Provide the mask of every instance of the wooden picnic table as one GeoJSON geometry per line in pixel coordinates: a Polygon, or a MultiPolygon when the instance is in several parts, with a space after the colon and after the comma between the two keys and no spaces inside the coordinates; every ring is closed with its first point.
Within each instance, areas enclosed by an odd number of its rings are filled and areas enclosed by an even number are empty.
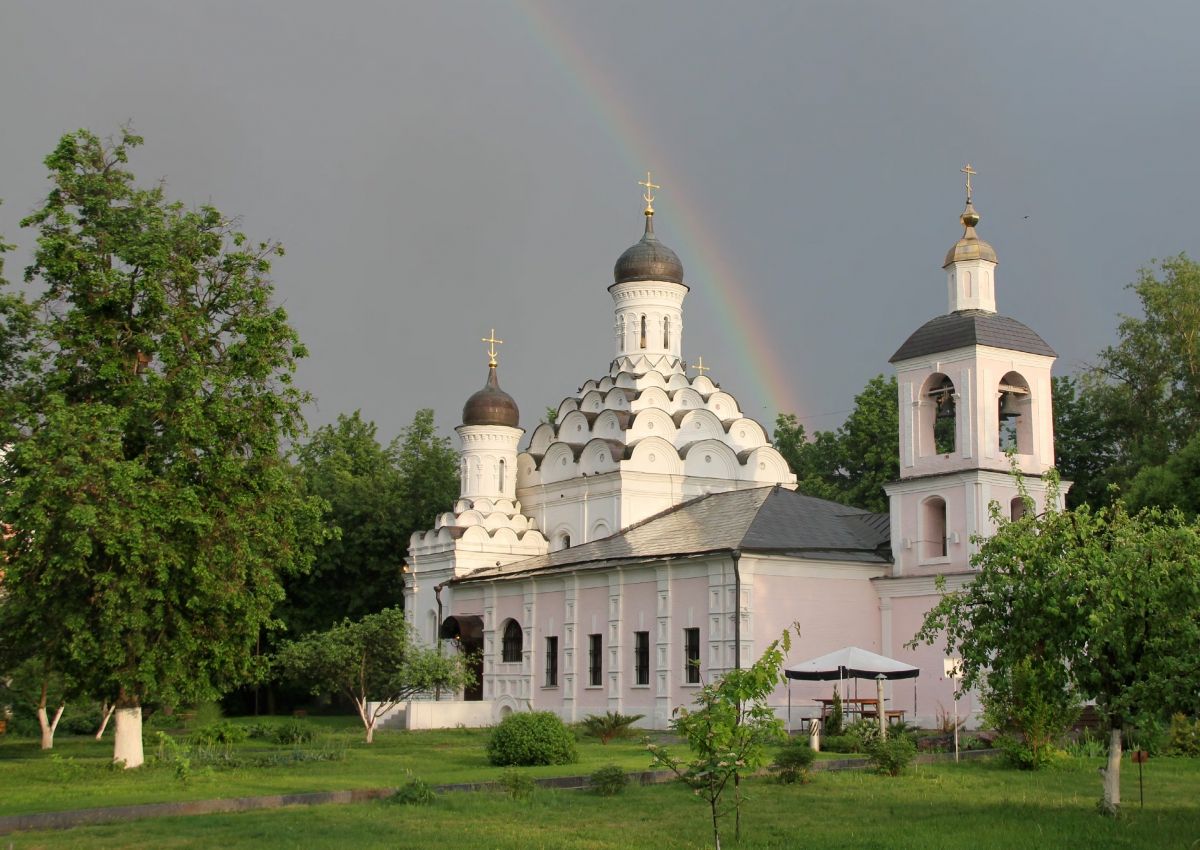
{"type": "MultiPolygon", "coordinates": [[[[841,701],[844,713],[864,718],[878,716],[879,708],[877,699],[873,697],[843,697],[841,701]]],[[[821,721],[825,722],[835,701],[831,698],[817,698],[816,701],[822,704],[821,721]]],[[[885,716],[889,723],[898,720],[903,721],[907,711],[898,709],[890,710],[885,708],[885,716]]]]}

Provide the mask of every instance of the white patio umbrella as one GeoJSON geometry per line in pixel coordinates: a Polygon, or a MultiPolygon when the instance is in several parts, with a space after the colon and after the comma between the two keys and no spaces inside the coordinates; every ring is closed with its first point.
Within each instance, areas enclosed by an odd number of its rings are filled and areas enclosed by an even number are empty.
{"type": "MultiPolygon", "coordinates": [[[[819,681],[842,680],[846,678],[867,678],[874,679],[881,675],[887,680],[919,677],[919,668],[858,647],[848,646],[815,658],[784,668],[785,676],[790,680],[819,681]]],[[[788,725],[791,729],[791,693],[789,680],[788,697],[788,725]]],[[[914,682],[914,716],[916,711],[916,691],[914,682]]]]}

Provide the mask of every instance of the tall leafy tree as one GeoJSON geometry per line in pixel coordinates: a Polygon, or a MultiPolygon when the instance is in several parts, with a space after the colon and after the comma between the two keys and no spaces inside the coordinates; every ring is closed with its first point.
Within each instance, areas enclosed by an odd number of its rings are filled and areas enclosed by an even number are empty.
{"type": "Polygon", "coordinates": [[[1197,712],[1200,668],[1200,524],[1176,510],[1163,512],[1155,508],[1132,514],[1120,502],[1099,508],[1049,509],[1037,516],[1033,510],[1012,522],[994,505],[995,534],[984,540],[972,563],[980,572],[966,589],[946,595],[931,609],[913,642],[933,643],[944,635],[949,654],[962,657],[962,687],[1003,691],[1014,675],[1038,677],[1042,688],[1095,700],[1111,729],[1108,766],[1104,772],[1103,809],[1114,813],[1120,806],[1119,775],[1123,729],[1142,719],[1159,717],[1172,711],[1197,712]]]}
{"type": "Polygon", "coordinates": [[[275,243],[251,243],[213,206],[190,209],[166,199],[163,187],[138,188],[126,162],[142,140],[128,131],[107,144],[85,130],[64,136],[46,162],[53,188],[43,204],[21,223],[37,232],[37,246],[25,278],[36,285],[36,368],[13,384],[14,432],[5,462],[8,485],[0,496],[0,517],[13,531],[5,544],[5,606],[23,620],[26,634],[53,633],[55,640],[42,644],[57,669],[93,696],[117,695],[115,758],[130,768],[141,763],[141,707],[149,701],[175,703],[213,697],[254,672],[250,650],[282,594],[279,575],[306,567],[321,535],[318,500],[302,494],[279,446],[300,436],[305,395],[291,384],[296,360],[305,353],[283,310],[271,304],[270,260],[282,251],[275,243]]]}
{"type": "Polygon", "coordinates": [[[834,432],[815,432],[811,441],[807,439],[804,429],[793,414],[782,414],[777,418],[773,442],[797,475],[799,489],[806,494],[836,501],[880,513],[888,511],[888,500],[882,485],[899,477],[898,394],[895,377],[876,375],[855,398],[855,407],[842,425],[834,432]]]}
{"type": "Polygon", "coordinates": [[[386,447],[378,441],[376,424],[363,419],[358,411],[316,431],[298,453],[301,474],[308,492],[323,499],[329,507],[325,520],[339,531],[318,548],[311,571],[286,580],[287,599],[280,613],[292,636],[328,628],[346,618],[354,619],[403,604],[402,563],[411,533],[431,527],[437,512],[448,510],[458,493],[457,456],[447,440],[436,433],[432,410],[418,410],[411,424],[386,447]]]}
{"type": "Polygon", "coordinates": [[[1056,408],[1056,423],[1065,437],[1080,437],[1079,445],[1063,444],[1059,451],[1064,474],[1077,480],[1071,495],[1073,505],[1086,501],[1096,506],[1108,500],[1111,484],[1134,505],[1176,505],[1192,513],[1200,512],[1200,502],[1187,492],[1178,473],[1179,463],[1171,460],[1200,434],[1200,265],[1183,254],[1144,267],[1131,287],[1141,303],[1142,316],[1122,316],[1118,328],[1118,342],[1101,350],[1096,362],[1072,388],[1078,392],[1066,395],[1064,383],[1056,387],[1055,405],[1064,407],[1066,418],[1062,423],[1056,408]]]}

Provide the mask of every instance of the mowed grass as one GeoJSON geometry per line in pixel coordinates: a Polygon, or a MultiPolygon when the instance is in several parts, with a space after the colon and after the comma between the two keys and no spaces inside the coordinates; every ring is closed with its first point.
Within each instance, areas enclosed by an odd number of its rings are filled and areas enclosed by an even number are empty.
{"type": "MultiPolygon", "coordinates": [[[[111,731],[101,743],[89,737],[58,736],[53,751],[41,752],[37,740],[0,737],[0,815],[5,815],[121,805],[320,791],[397,787],[414,775],[434,785],[495,780],[503,770],[488,764],[485,750],[490,730],[470,729],[419,732],[379,731],[373,744],[364,744],[361,724],[354,718],[311,718],[305,721],[319,733],[313,742],[294,746],[254,740],[228,748],[233,757],[243,762],[261,761],[272,756],[324,752],[342,755],[337,760],[208,768],[195,758],[186,781],[179,779],[173,766],[155,764],[153,735],[146,735],[147,766],[129,771],[113,769],[111,731]]],[[[610,763],[631,771],[647,770],[650,761],[638,735],[603,744],[589,738],[579,742],[580,761],[570,765],[526,769],[534,777],[584,775],[610,763]]]]}
{"type": "MultiPolygon", "coordinates": [[[[906,776],[890,778],[863,772],[818,773],[808,786],[781,786],[763,778],[748,781],[742,841],[735,845],[727,822],[726,846],[747,850],[774,848],[854,848],[858,850],[1000,850],[1044,848],[1192,848],[1200,838],[1200,765],[1195,760],[1155,759],[1148,764],[1146,809],[1138,809],[1136,770],[1123,770],[1126,813],[1119,821],[1097,815],[1094,804],[1100,789],[1096,769],[1101,761],[1075,760],[1061,767],[1036,773],[1015,772],[994,762],[919,766],[906,776]]],[[[498,792],[445,793],[430,806],[405,806],[383,801],[357,805],[304,807],[241,814],[156,819],[55,833],[21,834],[6,837],[14,850],[41,848],[317,848],[485,847],[500,850],[625,850],[709,847],[711,842],[706,805],[677,785],[632,787],[619,797],[603,798],[584,792],[538,790],[529,800],[512,800],[498,792]]]]}

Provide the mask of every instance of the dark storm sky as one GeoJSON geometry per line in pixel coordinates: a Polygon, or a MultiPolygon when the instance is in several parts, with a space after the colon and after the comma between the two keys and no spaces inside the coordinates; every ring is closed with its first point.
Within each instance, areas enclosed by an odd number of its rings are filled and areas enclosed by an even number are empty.
{"type": "Polygon", "coordinates": [[[443,430],[457,425],[461,404],[484,380],[487,363],[478,339],[494,326],[502,339],[501,382],[521,403],[526,428],[584,380],[603,374],[612,355],[611,267],[642,230],[638,179],[650,168],[661,185],[656,228],[683,260],[692,289],[685,306],[684,357],[700,355],[748,414],[770,426],[778,409],[798,412],[809,429],[837,427],[858,392],[913,329],[946,309],[941,260],[960,233],[963,163],[973,163],[981,234],[999,251],[999,310],[1031,325],[1061,354],[1057,374],[1074,372],[1113,338],[1117,313],[1137,309],[1125,286],[1151,258],[1200,250],[1195,215],[1200,124],[1200,3],[605,2],[601,3],[116,2],[1,1],[0,34],[0,233],[23,248],[6,268],[18,280],[32,238],[16,224],[48,191],[41,161],[61,133],[83,126],[107,136],[129,119],[147,141],[131,165],[144,182],[166,177],[169,195],[189,203],[213,202],[255,238],[279,238],[288,252],[275,266],[277,293],[311,351],[299,379],[314,395],[312,425],[360,407],[389,439],[422,407],[433,407],[443,430]]]}

